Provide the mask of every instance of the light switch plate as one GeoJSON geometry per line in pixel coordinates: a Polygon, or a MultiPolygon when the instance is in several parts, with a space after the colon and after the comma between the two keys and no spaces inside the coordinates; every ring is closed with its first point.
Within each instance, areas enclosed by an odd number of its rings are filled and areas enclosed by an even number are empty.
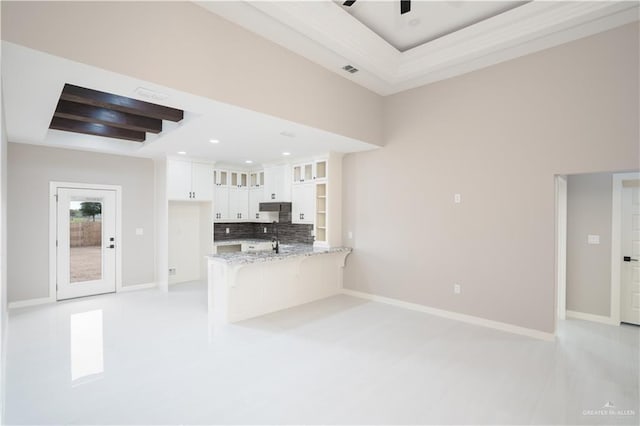
{"type": "Polygon", "coordinates": [[[589,234],[587,238],[587,243],[592,245],[596,245],[600,244],[600,236],[598,235],[593,235],[589,234]]]}
{"type": "Polygon", "coordinates": [[[135,233],[139,236],[144,234],[144,232],[143,228],[136,228],[135,233]]]}
{"type": "Polygon", "coordinates": [[[353,239],[353,232],[351,231],[348,232],[348,237],[349,239],[353,239]]]}
{"type": "Polygon", "coordinates": [[[226,227],[228,228],[225,228],[225,233],[228,234],[230,233],[230,228],[226,227]]]}
{"type": "Polygon", "coordinates": [[[454,195],[454,203],[458,204],[461,203],[461,194],[457,194],[459,193],[455,194],[454,195]]]}
{"type": "Polygon", "coordinates": [[[461,286],[458,284],[454,284],[453,289],[454,289],[454,293],[456,294],[460,294],[461,292],[461,286]]]}

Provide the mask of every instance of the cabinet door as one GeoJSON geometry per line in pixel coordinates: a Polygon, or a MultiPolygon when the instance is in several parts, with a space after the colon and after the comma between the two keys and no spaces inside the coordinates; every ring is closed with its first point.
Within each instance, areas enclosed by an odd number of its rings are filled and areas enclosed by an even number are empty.
{"type": "Polygon", "coordinates": [[[191,199],[191,163],[186,161],[172,160],[167,160],[167,195],[169,200],[187,200],[191,199]]]}
{"type": "Polygon", "coordinates": [[[292,223],[307,224],[313,223],[314,209],[315,198],[314,197],[314,185],[310,184],[293,185],[292,192],[292,223]]]}
{"type": "Polygon", "coordinates": [[[314,165],[314,179],[321,180],[326,179],[327,177],[327,167],[328,163],[327,160],[317,160],[314,165]]]}
{"type": "Polygon", "coordinates": [[[229,195],[230,217],[231,221],[232,220],[244,221],[249,219],[249,191],[244,189],[238,188],[229,188],[229,195]]]}
{"type": "Polygon", "coordinates": [[[252,188],[249,192],[249,209],[248,218],[250,221],[254,221],[259,222],[264,214],[259,212],[259,203],[263,202],[264,196],[264,192],[262,188],[252,188]]]}
{"type": "Polygon", "coordinates": [[[216,186],[214,190],[214,221],[228,220],[230,215],[229,210],[229,188],[225,186],[216,186]]]}
{"type": "Polygon", "coordinates": [[[213,190],[214,178],[212,166],[208,164],[192,163],[191,173],[192,171],[192,198],[201,201],[209,201],[213,200],[213,190]]]}
{"type": "Polygon", "coordinates": [[[217,186],[228,186],[229,182],[229,172],[225,170],[214,170],[214,184],[217,186]]]}

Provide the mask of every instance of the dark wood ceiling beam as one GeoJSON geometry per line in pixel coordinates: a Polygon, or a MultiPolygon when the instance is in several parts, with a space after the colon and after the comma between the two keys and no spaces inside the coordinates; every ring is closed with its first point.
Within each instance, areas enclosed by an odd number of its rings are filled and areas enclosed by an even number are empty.
{"type": "Polygon", "coordinates": [[[54,117],[66,118],[79,121],[98,123],[109,126],[138,131],[154,133],[160,133],[162,130],[162,120],[140,116],[90,105],[61,100],[58,104],[55,112],[54,117]]]}
{"type": "Polygon", "coordinates": [[[117,95],[85,88],[69,84],[65,84],[60,99],[63,100],[105,108],[146,117],[177,122],[182,120],[184,116],[183,110],[168,107],[117,95]]]}
{"type": "Polygon", "coordinates": [[[49,128],[58,130],[93,135],[139,142],[145,141],[146,136],[145,132],[131,130],[108,126],[97,123],[91,123],[64,118],[54,117],[51,122],[49,128]]]}

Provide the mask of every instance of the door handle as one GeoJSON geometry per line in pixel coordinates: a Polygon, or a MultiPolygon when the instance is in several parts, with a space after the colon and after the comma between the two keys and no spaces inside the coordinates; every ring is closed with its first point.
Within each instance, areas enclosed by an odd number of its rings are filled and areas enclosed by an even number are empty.
{"type": "Polygon", "coordinates": [[[623,259],[625,262],[638,262],[638,259],[634,259],[629,256],[624,256],[623,259]]]}
{"type": "Polygon", "coordinates": [[[116,245],[112,244],[106,247],[106,248],[110,249],[114,249],[116,247],[114,246],[116,245]]]}

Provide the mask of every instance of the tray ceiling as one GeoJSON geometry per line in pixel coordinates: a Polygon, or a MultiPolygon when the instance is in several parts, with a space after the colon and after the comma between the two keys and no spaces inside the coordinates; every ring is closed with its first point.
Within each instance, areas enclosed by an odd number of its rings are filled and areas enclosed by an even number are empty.
{"type": "Polygon", "coordinates": [[[399,0],[378,2],[359,0],[347,12],[340,2],[332,0],[311,1],[271,1],[195,2],[200,6],[227,19],[381,95],[388,95],[458,75],[604,31],[639,20],[639,1],[531,1],[519,5],[515,2],[502,2],[507,10],[501,10],[497,2],[482,2],[478,6],[450,1],[438,2],[412,2],[412,11],[399,17],[399,0]],[[385,28],[372,22],[387,15],[391,9],[391,20],[385,28]],[[411,19],[418,19],[416,34],[406,35],[411,19]],[[343,69],[347,64],[357,69],[358,73],[348,73],[343,69]],[[420,39],[428,41],[411,48],[420,39]],[[396,43],[398,48],[389,43],[396,43]]]}

